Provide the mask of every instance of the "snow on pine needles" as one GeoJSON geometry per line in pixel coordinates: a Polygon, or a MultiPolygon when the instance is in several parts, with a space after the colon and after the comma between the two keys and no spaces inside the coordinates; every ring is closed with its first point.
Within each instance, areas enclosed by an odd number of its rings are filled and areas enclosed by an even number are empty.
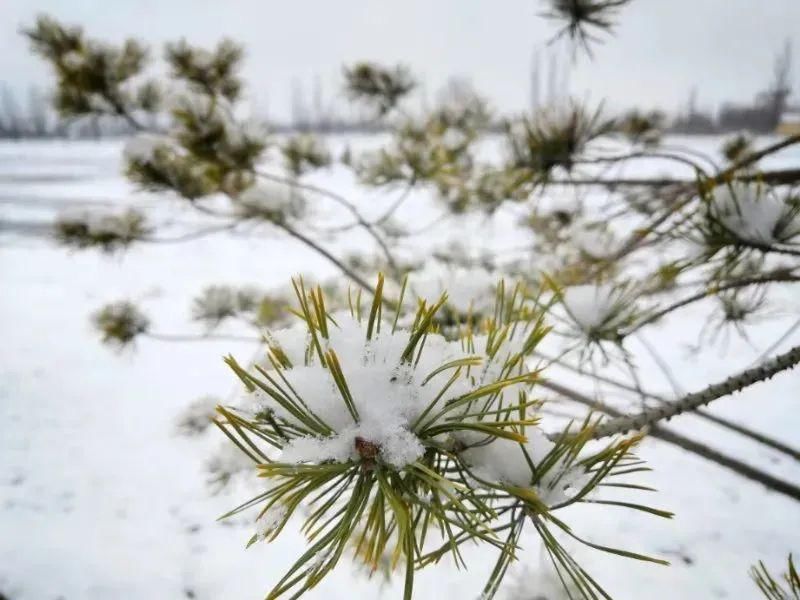
{"type": "Polygon", "coordinates": [[[800,203],[796,197],[780,198],[776,190],[768,190],[755,183],[734,182],[716,186],[712,192],[709,207],[709,219],[711,223],[711,231],[718,234],[722,240],[732,244],[741,244],[765,247],[791,243],[800,233],[800,203]]]}
{"type": "MultiPolygon", "coordinates": [[[[444,294],[435,301],[416,300],[417,309],[404,317],[405,281],[397,299],[386,297],[380,276],[370,306],[362,305],[360,293],[348,311],[328,312],[321,288],[307,290],[302,280],[295,281],[298,323],[267,334],[267,359],[244,368],[232,356],[225,359],[248,390],[247,410],[218,407],[217,425],[269,482],[267,489],[224,516],[228,516],[258,506],[257,532],[249,541],[274,540],[299,508],[306,518],[303,528],[310,542],[307,550],[270,592],[268,598],[310,590],[335,566],[348,548],[373,570],[386,563],[405,565],[405,598],[411,598],[415,571],[451,553],[458,564],[465,564],[458,547],[467,539],[489,543],[500,549],[498,565],[512,561],[514,541],[496,535],[510,517],[517,537],[529,518],[551,551],[564,552],[547,530],[547,520],[562,528],[563,522],[551,518],[550,511],[583,500],[604,479],[636,460],[628,452],[637,439],[617,440],[593,453],[582,452],[592,435],[590,420],[551,439],[538,426],[537,410],[541,403],[530,396],[539,373],[530,369],[528,359],[545,334],[544,316],[519,285],[509,294],[500,281],[493,314],[442,334],[436,315],[448,301],[444,294]]],[[[494,571],[484,591],[492,594],[505,568],[494,571]]],[[[597,585],[576,571],[581,585],[597,585]]]]}

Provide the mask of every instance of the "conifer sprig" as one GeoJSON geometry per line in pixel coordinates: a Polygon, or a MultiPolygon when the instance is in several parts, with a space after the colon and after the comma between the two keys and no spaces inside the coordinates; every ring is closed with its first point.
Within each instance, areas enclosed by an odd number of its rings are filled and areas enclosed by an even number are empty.
{"type": "MultiPolygon", "coordinates": [[[[465,565],[460,548],[465,541],[479,541],[499,549],[499,559],[484,592],[490,597],[514,559],[522,527],[531,522],[569,578],[590,595],[596,584],[572,560],[547,527],[552,526],[580,540],[552,512],[577,502],[600,502],[592,493],[630,461],[630,449],[639,438],[616,441],[597,451],[586,452],[594,426],[587,420],[577,430],[551,443],[538,427],[540,402],[530,396],[539,373],[527,369],[526,360],[546,333],[542,314],[518,285],[509,293],[500,282],[493,316],[475,324],[460,340],[446,340],[437,331],[436,316],[446,297],[432,303],[422,300],[407,318],[402,302],[384,298],[384,279],[379,277],[369,307],[361,306],[361,296],[352,301],[349,313],[329,314],[321,288],[308,289],[302,279],[294,280],[299,324],[271,334],[267,368],[257,365],[247,370],[230,357],[225,360],[262,406],[255,416],[220,407],[217,424],[236,447],[253,461],[269,488],[223,517],[258,507],[258,532],[247,543],[275,539],[302,505],[306,517],[302,526],[310,545],[268,595],[269,599],[312,590],[347,552],[376,570],[387,556],[389,566],[404,569],[404,598],[413,595],[414,572],[450,554],[457,564],[465,565]],[[395,315],[383,315],[386,305],[394,305],[395,315]],[[396,324],[408,320],[408,329],[396,324]]],[[[585,542],[592,547],[634,558],[651,560],[638,554],[585,542]]],[[[626,506],[666,516],[663,512],[630,503],[626,506]]]]}

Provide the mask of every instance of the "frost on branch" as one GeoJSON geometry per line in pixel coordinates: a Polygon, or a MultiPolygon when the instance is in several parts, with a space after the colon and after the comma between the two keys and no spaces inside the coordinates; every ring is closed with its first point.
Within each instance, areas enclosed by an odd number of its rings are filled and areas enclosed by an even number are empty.
{"type": "MultiPolygon", "coordinates": [[[[258,505],[257,532],[249,542],[275,539],[301,505],[307,517],[303,530],[309,533],[309,548],[267,596],[307,592],[333,568],[348,548],[374,570],[389,557],[392,568],[402,561],[405,569],[405,598],[411,598],[414,572],[448,554],[463,565],[460,544],[470,540],[491,544],[500,550],[498,564],[483,593],[492,597],[524,527],[530,521],[552,552],[566,553],[547,528],[566,526],[550,512],[586,499],[603,479],[622,474],[638,461],[628,453],[635,440],[618,440],[602,448],[586,451],[593,427],[589,422],[551,439],[539,428],[536,412],[541,403],[530,395],[539,374],[528,367],[530,356],[546,332],[541,311],[534,310],[520,286],[508,294],[503,283],[496,284],[496,305],[478,329],[448,340],[437,332],[436,316],[448,299],[443,295],[435,303],[420,299],[410,318],[402,318],[405,282],[396,301],[384,296],[380,277],[370,307],[351,297],[350,311],[329,313],[321,289],[307,290],[301,280],[296,282],[298,324],[269,333],[267,359],[247,369],[230,357],[226,360],[249,392],[249,406],[243,410],[218,407],[218,426],[269,482],[265,491],[230,512],[229,516],[258,505]],[[512,536],[497,535],[510,520],[512,536]]],[[[576,578],[585,589],[601,589],[578,570],[565,576],[576,578]]],[[[653,560],[630,552],[625,556],[653,560]]]]}
{"type": "Polygon", "coordinates": [[[133,112],[153,107],[157,102],[153,84],[149,82],[139,83],[137,76],[141,74],[147,62],[147,49],[135,40],[130,38],[119,45],[113,45],[86,38],[81,28],[63,26],[49,16],[40,16],[34,26],[22,32],[28,37],[33,51],[47,59],[53,68],[57,81],[54,104],[60,115],[66,117],[80,117],[93,114],[120,116],[137,125],[133,112]]]}
{"type": "Polygon", "coordinates": [[[172,191],[185,198],[193,200],[218,192],[235,196],[253,184],[255,167],[267,145],[267,133],[260,124],[235,119],[235,106],[225,99],[199,93],[183,93],[175,96],[170,106],[171,124],[169,134],[140,133],[127,142],[124,153],[128,177],[148,191],[172,191]]]}
{"type": "Polygon", "coordinates": [[[184,40],[167,46],[166,58],[172,69],[172,76],[184,81],[196,92],[212,96],[219,95],[229,101],[235,101],[240,95],[242,84],[238,76],[238,72],[243,54],[242,49],[232,41],[226,39],[219,42],[213,50],[208,50],[191,46],[184,40]]]}
{"type": "Polygon", "coordinates": [[[298,134],[289,138],[281,147],[281,152],[283,156],[287,171],[297,178],[308,172],[331,164],[332,158],[329,151],[318,137],[308,134],[298,134]]]}

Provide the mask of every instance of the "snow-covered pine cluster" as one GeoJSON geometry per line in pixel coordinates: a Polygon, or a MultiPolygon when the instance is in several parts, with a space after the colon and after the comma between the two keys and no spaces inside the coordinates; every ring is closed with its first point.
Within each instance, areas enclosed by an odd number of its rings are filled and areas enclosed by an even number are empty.
{"type": "MultiPolygon", "coordinates": [[[[415,570],[435,563],[446,553],[462,565],[461,544],[475,540],[498,547],[498,564],[482,592],[487,599],[496,592],[524,527],[535,528],[547,548],[566,567],[569,579],[595,594],[603,589],[576,564],[550,530],[556,529],[580,540],[553,512],[595,496],[599,483],[612,478],[620,487],[628,484],[617,477],[636,471],[640,461],[629,452],[638,437],[591,445],[593,424],[588,421],[550,436],[540,428],[537,412],[542,403],[531,396],[540,373],[533,365],[534,352],[547,330],[535,300],[519,286],[507,293],[501,280],[490,316],[478,321],[468,320],[446,338],[437,325],[436,315],[446,304],[447,296],[411,303],[417,307],[409,316],[404,309],[405,284],[396,299],[383,295],[384,278],[380,277],[369,305],[362,306],[360,294],[345,311],[328,312],[321,288],[307,290],[301,280],[296,281],[298,323],[267,333],[267,356],[246,369],[231,356],[226,360],[249,392],[241,407],[220,407],[217,423],[267,480],[267,489],[229,514],[257,507],[256,532],[249,543],[276,538],[296,512],[303,511],[310,547],[275,586],[268,597],[310,589],[349,552],[375,570],[386,555],[393,566],[401,562],[405,570],[405,597],[411,598],[415,570]]],[[[664,562],[634,553],[618,551],[629,557],[664,562]]],[[[642,510],[663,516],[670,514],[643,506],[642,510]]]]}
{"type": "MultiPolygon", "coordinates": [[[[408,67],[362,62],[344,69],[345,97],[372,112],[386,142],[365,151],[349,147],[338,157],[314,134],[277,135],[242,114],[241,48],[226,39],[209,51],[184,41],[166,46],[167,79],[148,78],[148,51],[134,39],[111,45],[43,16],[24,34],[55,72],[55,105],[66,118],[120,118],[138,132],[124,147],[125,174],[141,190],[163,193],[215,224],[177,235],[164,235],[142,212],[66,214],[53,225],[56,238],[70,248],[119,252],[139,243],[172,243],[230,232],[281,236],[334,265],[341,276],[326,280],[296,279],[295,289],[216,285],[200,290],[189,311],[200,331],[186,334],[164,333],[135,302],[124,300],[99,309],[93,319],[105,342],[126,348],[143,335],[156,340],[249,339],[259,346],[252,361],[227,360],[247,391],[243,401],[200,399],[178,420],[178,430],[195,436],[214,423],[227,434],[225,451],[209,460],[210,477],[216,485],[260,474],[268,486],[234,511],[254,513],[253,544],[301,523],[310,547],[271,592],[271,597],[308,591],[345,556],[353,555],[370,569],[401,565],[409,598],[415,569],[443,568],[445,555],[462,565],[461,545],[473,541],[497,551],[498,560],[482,593],[485,600],[497,592],[511,562],[525,558],[516,546],[525,526],[536,530],[566,594],[590,599],[608,596],[558,540],[576,536],[556,513],[565,506],[591,500],[596,511],[624,506],[666,516],[631,497],[641,489],[625,480],[611,483],[625,498],[604,504],[598,488],[606,479],[646,469],[629,451],[643,432],[799,502],[800,487],[662,425],[684,411],[797,462],[800,452],[783,441],[703,411],[705,405],[792,368],[800,361],[800,346],[786,348],[800,318],[747,369],[697,391],[685,391],[649,335],[689,306],[708,309],[707,324],[693,342],[698,353],[772,315],[781,290],[800,283],[800,169],[765,166],[772,156],[800,143],[800,134],[762,143],[737,135],[715,153],[663,143],[661,114],[636,112],[616,116],[582,102],[568,101],[512,118],[494,114],[486,100],[464,83],[447,88],[434,108],[421,112],[410,107],[416,83],[408,67]],[[474,218],[508,227],[508,248],[458,238],[431,244],[434,228],[474,218]],[[345,170],[360,187],[386,192],[367,206],[309,178],[333,167],[345,170]],[[685,177],[630,178],[615,174],[640,160],[663,161],[685,177]],[[638,376],[641,351],[661,369],[674,394],[658,393],[638,376]],[[403,211],[420,191],[433,197],[442,213],[428,223],[403,211]],[[338,256],[327,242],[356,232],[372,244],[355,255],[338,256]],[[539,420],[545,413],[559,416],[548,429],[539,420]]],[[[628,0],[544,0],[545,16],[560,24],[557,33],[587,51],[597,36],[610,33],[628,0]]],[[[768,597],[780,597],[776,582],[761,564],[753,578],[768,597]]],[[[590,547],[640,559],[647,557],[587,541],[590,547]]]]}

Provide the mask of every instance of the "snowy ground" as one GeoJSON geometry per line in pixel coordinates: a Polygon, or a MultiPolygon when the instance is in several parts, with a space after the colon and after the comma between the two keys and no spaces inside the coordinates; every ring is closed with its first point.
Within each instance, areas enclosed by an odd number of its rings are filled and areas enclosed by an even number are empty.
{"type": "MultiPolygon", "coordinates": [[[[139,300],[161,331],[179,334],[198,330],[189,320],[188,299],[210,283],[257,283],[266,288],[285,285],[294,273],[336,274],[325,261],[284,236],[268,232],[241,232],[180,243],[137,246],[124,255],[108,257],[95,252],[69,253],[39,233],[58,211],[127,205],[154,207],[164,234],[179,234],[192,219],[175,199],[135,194],[119,173],[121,143],[0,143],[0,352],[0,596],[11,600],[200,599],[246,599],[262,597],[305,542],[288,530],[277,543],[243,549],[252,529],[249,524],[215,522],[215,518],[247,497],[239,486],[213,495],[206,482],[205,461],[223,441],[214,431],[192,440],[175,434],[175,417],[196,398],[205,394],[228,395],[236,385],[220,358],[228,351],[246,360],[254,348],[245,342],[165,343],[144,339],[131,351],[116,354],[99,343],[86,318],[100,304],[126,297],[139,300]]],[[[650,503],[676,512],[674,521],[581,507],[564,516],[579,533],[596,541],[667,557],[672,567],[645,565],[580,549],[579,556],[616,599],[758,598],[746,570],[759,557],[778,568],[789,551],[800,552],[800,507],[791,500],[656,440],[647,440],[639,452],[656,470],[645,479],[661,491],[650,503]]],[[[686,353],[710,311],[702,302],[645,333],[673,365],[683,387],[691,391],[745,367],[797,319],[800,303],[796,288],[773,299],[773,318],[748,330],[755,349],[733,336],[727,348],[708,351],[701,362],[686,353]]],[[[713,405],[712,411],[798,446],[800,372],[794,370],[713,405]]],[[[800,481],[799,464],[693,417],[680,417],[669,425],[787,480],[800,481]]],[[[458,233],[477,247],[514,248],[526,240],[514,227],[514,211],[509,209],[491,219],[468,218],[433,229],[426,239],[413,241],[416,252],[458,233]]],[[[449,566],[420,573],[416,589],[419,598],[474,598],[494,556],[478,548],[468,553],[470,570],[462,573],[449,566]]],[[[394,585],[378,586],[344,564],[310,595],[315,598],[397,598],[394,585]]],[[[513,575],[533,599],[550,585],[540,569],[539,547],[531,536],[525,562],[513,575]]],[[[343,171],[321,174],[317,180],[369,205],[388,201],[354,186],[343,171]]],[[[437,218],[438,209],[422,196],[406,203],[403,219],[422,225],[437,218]]],[[[669,390],[660,373],[643,358],[643,381],[652,389],[669,390]]],[[[338,251],[366,243],[355,235],[328,245],[338,251]]],[[[799,163],[800,153],[776,159],[775,165],[799,163]]],[[[645,164],[637,174],[661,173],[661,166],[645,164]]],[[[719,139],[692,141],[705,149],[716,147],[719,139]]],[[[799,332],[780,349],[800,342],[799,332]]]]}

